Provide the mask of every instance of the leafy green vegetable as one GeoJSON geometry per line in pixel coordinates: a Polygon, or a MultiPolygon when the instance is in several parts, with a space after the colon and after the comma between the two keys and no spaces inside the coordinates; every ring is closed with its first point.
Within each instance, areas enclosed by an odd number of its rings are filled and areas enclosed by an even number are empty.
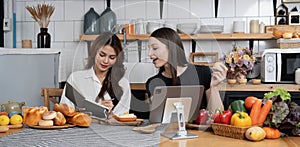
{"type": "Polygon", "coordinates": [[[286,89],[280,88],[279,88],[275,89],[275,90],[264,94],[264,98],[266,98],[270,99],[277,96],[280,96],[283,101],[287,100],[291,100],[291,96],[290,93],[285,90],[286,89]]]}

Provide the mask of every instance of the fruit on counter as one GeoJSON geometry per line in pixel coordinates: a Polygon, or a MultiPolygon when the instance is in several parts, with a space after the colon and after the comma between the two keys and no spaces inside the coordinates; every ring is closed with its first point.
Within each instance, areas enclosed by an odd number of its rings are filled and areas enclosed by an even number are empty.
{"type": "Polygon", "coordinates": [[[231,119],[232,115],[232,112],[229,110],[225,110],[221,112],[219,109],[217,113],[215,113],[214,118],[214,123],[218,123],[231,125],[230,124],[231,119]]]}
{"type": "Polygon", "coordinates": [[[263,100],[259,99],[253,104],[251,111],[250,112],[250,117],[252,121],[252,124],[253,126],[258,125],[258,121],[261,110],[262,101],[263,100]]]}
{"type": "Polygon", "coordinates": [[[0,126],[7,126],[8,125],[10,121],[9,117],[5,115],[1,115],[0,118],[0,126]]]}
{"type": "Polygon", "coordinates": [[[266,133],[262,128],[257,126],[253,126],[246,130],[245,135],[246,138],[252,141],[260,141],[264,139],[266,135],[266,133]]]}
{"type": "Polygon", "coordinates": [[[251,119],[247,113],[245,112],[237,112],[232,115],[230,124],[234,126],[244,127],[248,127],[252,125],[252,123],[251,119]]]}
{"type": "Polygon", "coordinates": [[[208,112],[204,109],[200,109],[202,110],[199,110],[197,119],[196,120],[196,124],[201,125],[207,124],[206,123],[206,122],[208,118],[208,112]]]}
{"type": "Polygon", "coordinates": [[[264,138],[271,139],[275,139],[280,138],[280,134],[281,135],[279,130],[275,128],[267,127],[263,127],[263,129],[266,133],[266,137],[264,138]]]}
{"type": "Polygon", "coordinates": [[[0,116],[3,115],[9,116],[8,115],[8,113],[6,112],[0,112],[0,116]]]}
{"type": "Polygon", "coordinates": [[[14,111],[12,113],[11,111],[8,115],[10,119],[13,115],[18,114],[20,113],[14,111]]]}
{"type": "Polygon", "coordinates": [[[250,111],[253,105],[256,101],[258,98],[253,96],[249,96],[244,100],[245,108],[250,111]]]}
{"type": "Polygon", "coordinates": [[[246,107],[245,109],[244,101],[242,100],[237,100],[233,101],[230,105],[230,107],[233,113],[240,112],[247,112],[246,107]]]}
{"type": "Polygon", "coordinates": [[[10,124],[14,125],[18,125],[23,123],[23,117],[21,115],[17,114],[13,115],[10,119],[10,124]]]}

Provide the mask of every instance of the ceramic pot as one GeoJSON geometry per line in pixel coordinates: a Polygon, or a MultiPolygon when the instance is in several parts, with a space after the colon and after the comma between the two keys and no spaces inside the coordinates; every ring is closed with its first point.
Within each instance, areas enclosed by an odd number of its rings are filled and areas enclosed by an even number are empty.
{"type": "Polygon", "coordinates": [[[8,114],[12,112],[22,113],[22,106],[26,105],[25,104],[25,102],[21,102],[19,103],[20,102],[7,101],[9,102],[5,104],[1,104],[2,111],[4,111],[8,113],[8,114]]]}

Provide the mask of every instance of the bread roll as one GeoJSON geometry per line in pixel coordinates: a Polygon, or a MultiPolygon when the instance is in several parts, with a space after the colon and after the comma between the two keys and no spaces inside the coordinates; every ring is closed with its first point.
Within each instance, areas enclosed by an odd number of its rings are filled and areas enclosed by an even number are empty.
{"type": "Polygon", "coordinates": [[[278,38],[282,38],[282,34],[284,34],[280,31],[277,30],[273,31],[273,35],[278,38]]]}
{"type": "Polygon", "coordinates": [[[60,126],[61,126],[66,124],[66,120],[64,116],[61,112],[56,112],[56,116],[53,120],[55,125],[60,126]]]}
{"type": "Polygon", "coordinates": [[[53,120],[39,120],[38,125],[41,126],[53,126],[53,120]]]}
{"type": "Polygon", "coordinates": [[[43,119],[46,120],[51,120],[55,118],[56,116],[56,112],[54,111],[47,111],[49,112],[45,112],[43,115],[43,119]]]}
{"type": "Polygon", "coordinates": [[[86,127],[90,126],[91,122],[92,122],[92,118],[87,114],[79,112],[77,112],[73,117],[67,118],[67,122],[71,124],[78,125],[76,126],[86,127]]]}
{"type": "Polygon", "coordinates": [[[47,107],[43,106],[39,107],[34,107],[24,108],[24,124],[27,125],[34,126],[38,125],[40,120],[42,120],[43,114],[48,111],[47,107]]]}
{"type": "Polygon", "coordinates": [[[53,111],[60,112],[66,116],[71,117],[73,117],[76,113],[75,109],[71,107],[66,104],[55,104],[53,107],[53,111]]]}

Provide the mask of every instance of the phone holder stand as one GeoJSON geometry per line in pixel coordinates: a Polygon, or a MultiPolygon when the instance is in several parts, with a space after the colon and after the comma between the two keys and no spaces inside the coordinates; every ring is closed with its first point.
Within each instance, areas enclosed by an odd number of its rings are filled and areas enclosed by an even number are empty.
{"type": "Polygon", "coordinates": [[[162,135],[168,138],[173,140],[178,139],[182,139],[197,138],[198,136],[194,134],[189,133],[186,131],[184,115],[184,105],[182,103],[178,102],[177,102],[173,104],[176,109],[177,113],[178,126],[178,130],[177,132],[167,133],[162,133],[162,135]]]}

